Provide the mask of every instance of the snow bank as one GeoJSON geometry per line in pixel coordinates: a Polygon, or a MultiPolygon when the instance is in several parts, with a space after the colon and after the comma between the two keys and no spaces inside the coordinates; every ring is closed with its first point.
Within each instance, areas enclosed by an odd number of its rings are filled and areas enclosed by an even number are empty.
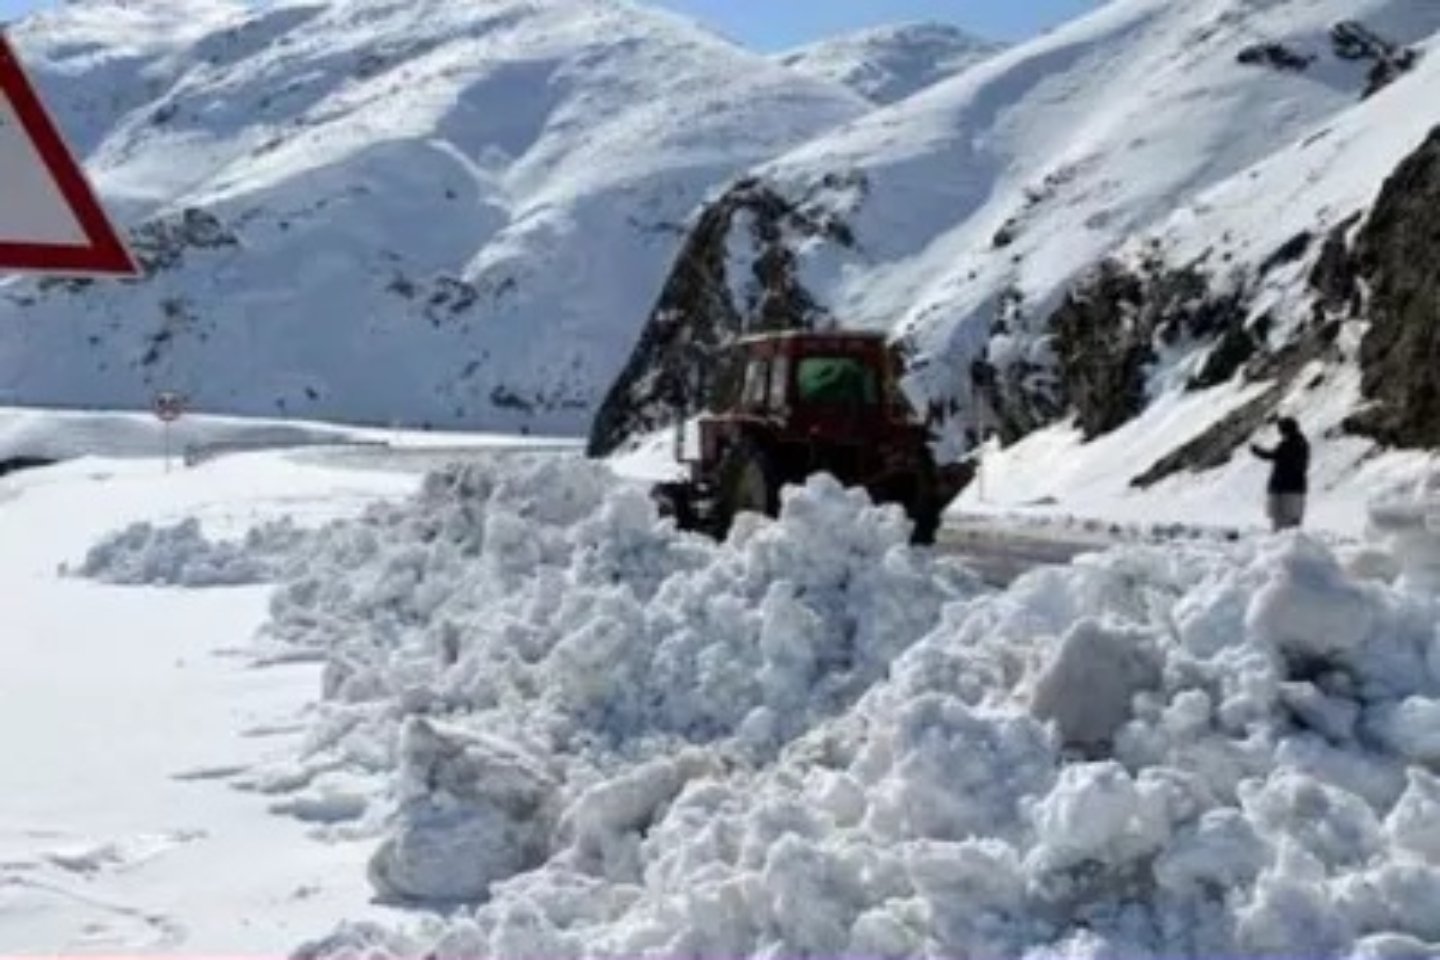
{"type": "Polygon", "coordinates": [[[724,546],[680,535],[656,517],[643,495],[584,462],[554,461],[437,474],[416,502],[326,530],[305,571],[275,597],[273,635],[329,654],[328,702],[312,762],[394,770],[393,798],[371,879],[384,897],[461,905],[420,940],[369,929],[339,932],[304,949],[307,955],[433,951],[437,957],[921,955],[1018,957],[1433,956],[1440,941],[1440,738],[1440,612],[1435,595],[1356,575],[1326,546],[1300,534],[1236,544],[1130,547],[1025,577],[1004,593],[984,593],[961,571],[906,547],[904,518],[822,480],[789,493],[782,521],[743,523],[724,546]]]}
{"type": "Polygon", "coordinates": [[[1440,591],[1440,472],[1433,472],[1415,483],[1392,488],[1376,498],[1369,511],[1371,536],[1386,543],[1401,567],[1402,585],[1416,590],[1435,592],[1440,591]]]}
{"type": "MultiPolygon", "coordinates": [[[[267,628],[270,641],[327,661],[324,702],[302,758],[253,780],[284,809],[322,811],[314,829],[377,839],[369,877],[381,899],[446,909],[422,934],[352,926],[303,948],[300,955],[599,956],[1353,957],[1436,956],[1440,944],[1440,595],[1299,533],[1244,542],[1127,547],[1024,577],[1003,593],[987,592],[963,569],[908,546],[905,518],[823,478],[788,492],[780,521],[743,520],[724,545],[681,534],[657,516],[644,491],[581,459],[513,458],[434,474],[414,498],[296,540],[267,628]]],[[[1411,530],[1428,490],[1376,506],[1377,527],[1411,530]]],[[[1409,570],[1407,555],[1379,545],[1371,553],[1409,570]]]]}
{"type": "MultiPolygon", "coordinates": [[[[90,456],[122,458],[162,456],[166,445],[164,426],[152,414],[105,411],[73,411],[0,408],[0,461],[19,458],[33,458],[60,461],[90,456]]],[[[338,444],[358,442],[365,435],[360,431],[314,423],[301,423],[189,415],[171,426],[170,448],[177,457],[193,448],[219,447],[252,448],[338,444]]]]}
{"type": "Polygon", "coordinates": [[[431,476],[416,501],[318,531],[299,572],[272,601],[271,640],[328,660],[324,686],[329,702],[313,766],[356,759],[398,771],[397,815],[371,871],[384,896],[432,901],[483,899],[488,886],[561,854],[622,874],[639,868],[633,833],[694,778],[723,770],[718,752],[683,759],[686,745],[724,752],[728,762],[763,765],[796,736],[843,712],[884,676],[894,658],[933,629],[946,605],[981,594],[979,581],[960,567],[908,549],[909,522],[897,508],[873,508],[865,497],[824,478],[789,494],[781,523],[743,522],[724,546],[678,532],[658,516],[644,488],[620,484],[604,465],[553,457],[455,469],[431,476]]]}
{"type": "Polygon", "coordinates": [[[263,524],[237,540],[212,540],[205,535],[198,520],[191,518],[168,527],[143,522],[111,535],[92,548],[75,572],[80,576],[115,585],[142,586],[176,586],[193,588],[256,585],[281,581],[309,534],[289,519],[263,524]]]}

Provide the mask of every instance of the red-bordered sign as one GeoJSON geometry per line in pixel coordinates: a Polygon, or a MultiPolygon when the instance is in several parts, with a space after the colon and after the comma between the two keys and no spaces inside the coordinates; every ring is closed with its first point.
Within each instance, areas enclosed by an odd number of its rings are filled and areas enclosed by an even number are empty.
{"type": "Polygon", "coordinates": [[[180,419],[184,413],[185,399],[180,393],[166,391],[157,394],[153,401],[153,410],[157,418],[166,423],[170,423],[180,419]]]}
{"type": "MultiPolygon", "coordinates": [[[[43,105],[8,40],[0,32],[0,109],[0,113],[12,115],[19,125],[10,135],[22,137],[32,150],[22,152],[20,156],[33,159],[25,179],[12,172],[8,175],[23,189],[28,189],[29,175],[41,175],[48,179],[82,237],[78,242],[61,242],[50,236],[0,235],[0,269],[75,275],[137,276],[139,268],[105,213],[95,193],[43,105]]],[[[0,204],[4,204],[6,170],[0,166],[0,204]]],[[[1,124],[10,116],[0,116],[1,124]]]]}

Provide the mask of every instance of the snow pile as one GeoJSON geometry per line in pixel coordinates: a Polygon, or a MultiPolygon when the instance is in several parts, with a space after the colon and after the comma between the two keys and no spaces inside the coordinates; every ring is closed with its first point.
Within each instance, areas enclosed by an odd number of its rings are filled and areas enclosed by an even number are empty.
{"type": "Polygon", "coordinates": [[[168,527],[141,522],[108,537],[90,549],[75,574],[110,584],[129,586],[227,587],[274,583],[281,580],[311,534],[288,519],[266,523],[247,532],[243,539],[214,541],[206,536],[198,519],[191,518],[168,527]]]}
{"type": "Polygon", "coordinates": [[[335,524],[317,533],[296,576],[273,598],[269,639],[306,653],[326,653],[326,711],[311,769],[352,761],[399,768],[398,819],[372,870],[377,888],[388,897],[478,900],[489,885],[542,862],[561,848],[600,863],[634,861],[625,832],[702,771],[720,772],[720,752],[644,767],[648,758],[683,756],[684,745],[715,745],[735,763],[764,763],[794,737],[845,710],[884,676],[893,659],[934,628],[945,605],[982,593],[978,580],[962,568],[908,549],[909,522],[896,507],[878,508],[827,478],[790,492],[781,523],[743,522],[724,546],[678,532],[658,515],[644,488],[620,485],[603,465],[552,457],[459,468],[431,476],[415,503],[371,512],[360,522],[335,524]]]}
{"type": "Polygon", "coordinates": [[[1392,489],[1376,499],[1370,510],[1371,535],[1386,542],[1400,565],[1405,586],[1424,591],[1440,592],[1440,472],[1429,474],[1417,483],[1392,489]]]}
{"type": "Polygon", "coordinates": [[[437,474],[416,502],[326,530],[304,575],[275,598],[274,635],[330,651],[329,700],[312,762],[398,771],[386,839],[372,862],[372,881],[385,897],[463,905],[420,943],[371,929],[348,929],[306,949],[309,956],[359,949],[460,956],[789,955],[1090,957],[1429,956],[1440,943],[1440,738],[1440,599],[1353,575],[1327,547],[1300,534],[1239,544],[1131,547],[1025,577],[1005,593],[982,594],[965,575],[906,547],[904,519],[822,480],[790,493],[782,521],[744,523],[724,546],[680,535],[658,520],[643,494],[578,461],[534,462],[437,474]]]}

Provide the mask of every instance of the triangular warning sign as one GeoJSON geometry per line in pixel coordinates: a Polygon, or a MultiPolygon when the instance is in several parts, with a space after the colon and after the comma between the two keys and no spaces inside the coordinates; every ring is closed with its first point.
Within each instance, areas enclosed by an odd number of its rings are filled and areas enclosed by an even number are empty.
{"type": "Polygon", "coordinates": [[[89,275],[131,276],[140,271],[104,211],[96,195],[39,98],[7,39],[0,33],[0,271],[46,272],[78,276],[89,275]]]}

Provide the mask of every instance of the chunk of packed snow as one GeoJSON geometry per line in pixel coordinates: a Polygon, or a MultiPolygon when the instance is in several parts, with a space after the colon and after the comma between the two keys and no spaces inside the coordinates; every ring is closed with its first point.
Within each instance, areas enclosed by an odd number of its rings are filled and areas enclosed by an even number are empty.
{"type": "Polygon", "coordinates": [[[1399,561],[1403,586],[1412,589],[1440,594],[1440,471],[1427,476],[1417,484],[1386,491],[1372,503],[1369,514],[1371,534],[1386,542],[1399,561]]]}
{"type": "Polygon", "coordinates": [[[238,540],[212,540],[205,535],[197,519],[191,518],[171,526],[158,526],[148,523],[138,523],[94,545],[76,571],[78,575],[112,584],[196,587],[240,586],[273,583],[284,576],[287,563],[298,554],[307,533],[287,519],[258,526],[238,540]]]}

